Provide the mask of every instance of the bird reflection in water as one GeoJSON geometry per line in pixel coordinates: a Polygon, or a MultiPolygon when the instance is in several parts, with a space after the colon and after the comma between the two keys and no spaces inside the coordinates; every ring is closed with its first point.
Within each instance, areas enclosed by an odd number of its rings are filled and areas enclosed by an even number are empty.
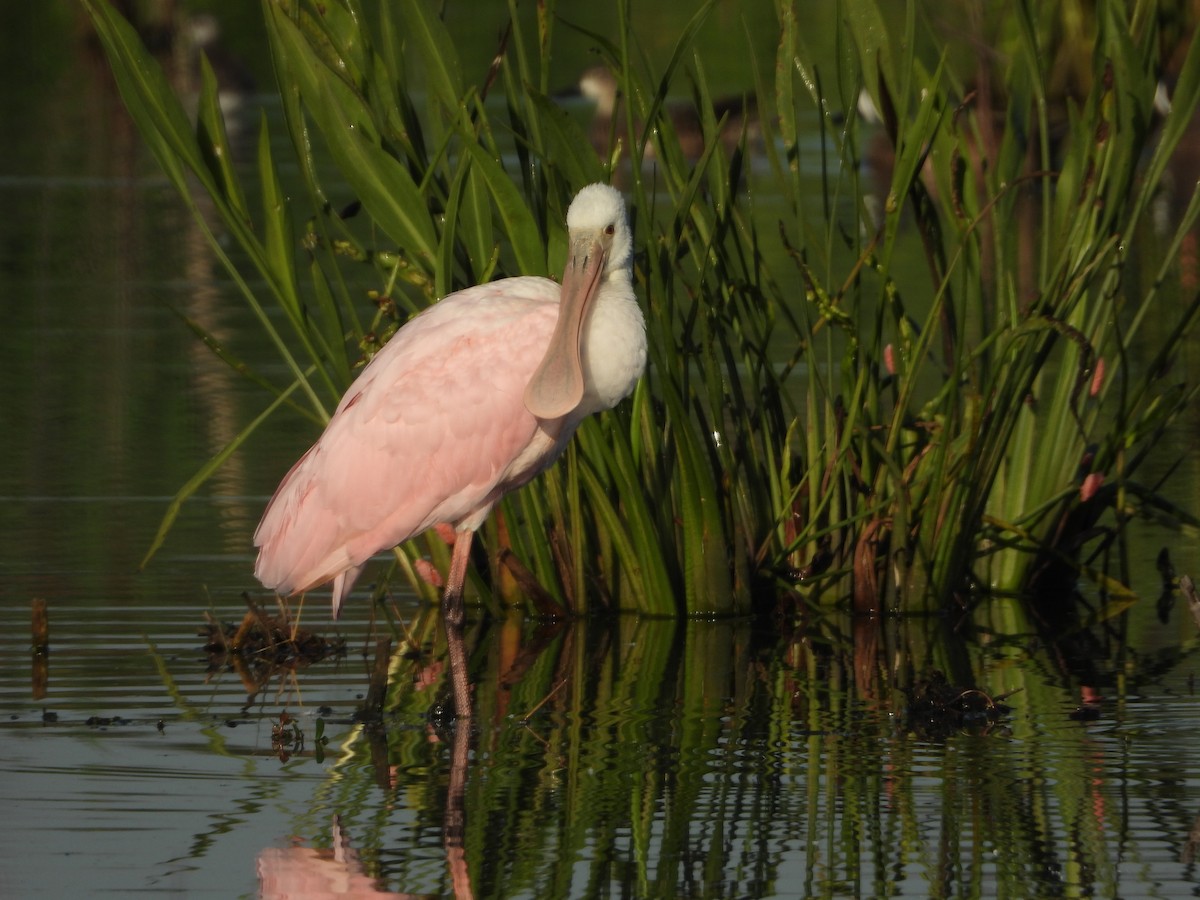
{"type": "MultiPolygon", "coordinates": [[[[366,874],[348,836],[342,829],[340,818],[335,815],[332,825],[333,846],[329,850],[296,845],[284,848],[268,848],[260,852],[257,859],[260,899],[265,900],[333,900],[339,898],[414,900],[425,895],[392,892],[380,887],[379,880],[366,874]]],[[[468,900],[473,896],[465,863],[460,854],[459,872],[451,863],[451,879],[455,900],[468,900]]]]}

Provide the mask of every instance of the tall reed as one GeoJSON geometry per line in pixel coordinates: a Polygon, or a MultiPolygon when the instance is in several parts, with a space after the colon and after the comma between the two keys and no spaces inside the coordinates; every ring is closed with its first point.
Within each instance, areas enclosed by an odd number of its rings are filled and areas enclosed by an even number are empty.
{"type": "MultiPolygon", "coordinates": [[[[773,71],[756,70],[757,121],[727,150],[694,40],[715,3],[705,3],[683,30],[663,72],[647,72],[632,29],[629,0],[617,2],[614,32],[589,35],[623,96],[611,151],[598,156],[582,126],[549,97],[549,60],[560,23],[550,0],[527,32],[516,15],[484,84],[466,82],[451,32],[424,0],[383,3],[369,16],[359,0],[263,0],[285,126],[282,138],[261,121],[256,173],[237,172],[207,65],[194,124],[133,30],[102,0],[86,0],[126,102],[152,153],[187,201],[290,374],[282,385],[256,375],[276,399],[176,497],[151,552],[160,545],[181,503],[270,415],[287,406],[322,422],[358,365],[405,318],[451,290],[505,274],[562,271],[565,204],[588,181],[620,178],[636,214],[637,284],[647,310],[650,372],[627,404],[585,423],[561,464],[504,504],[483,533],[492,563],[474,589],[489,604],[531,601],[544,611],[636,610],[649,615],[728,615],[772,608],[782,590],[866,611],[938,609],[979,586],[1019,591],[1052,565],[1083,573],[1080,542],[1104,514],[1118,527],[1141,503],[1166,501],[1132,479],[1138,466],[1193,398],[1195,387],[1169,371],[1200,310],[1196,297],[1167,288],[1199,206],[1188,202],[1152,257],[1158,276],[1139,283],[1128,273],[1129,241],[1141,239],[1200,91],[1200,52],[1193,47],[1179,69],[1169,114],[1154,122],[1161,36],[1145,5],[1099,0],[1082,39],[1055,42],[1057,12],[1019,2],[985,28],[1002,39],[1002,62],[975,73],[973,94],[950,61],[951,40],[923,17],[921,5],[844,0],[832,73],[806,45],[797,4],[776,0],[781,35],[773,71]],[[685,159],[665,100],[688,84],[707,140],[699,160],[685,159]],[[891,152],[877,192],[860,171],[869,127],[855,111],[868,96],[883,117],[874,134],[891,152]],[[1075,95],[1055,95],[1056,63],[1072,53],[1091,81],[1075,95]],[[805,175],[808,122],[817,122],[822,189],[814,198],[805,175]],[[1130,362],[1152,326],[1156,348],[1148,366],[1130,362]],[[429,99],[420,111],[409,77],[420,67],[429,99]],[[211,197],[215,220],[200,215],[192,191],[211,197]],[[348,187],[358,201],[350,211],[333,203],[348,187]],[[502,91],[503,114],[484,101],[502,91]]],[[[422,555],[443,566],[448,554],[434,537],[407,544],[396,562],[415,591],[433,596],[413,562],[422,555]]],[[[1094,575],[1116,590],[1129,574],[1094,575]]]]}

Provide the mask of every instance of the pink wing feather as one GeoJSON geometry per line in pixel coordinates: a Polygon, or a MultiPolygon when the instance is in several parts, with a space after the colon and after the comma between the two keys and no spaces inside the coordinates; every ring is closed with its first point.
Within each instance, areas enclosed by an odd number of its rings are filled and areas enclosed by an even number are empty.
{"type": "Polygon", "coordinates": [[[521,277],[480,285],[449,296],[404,326],[363,371],[342,400],[324,433],[281,482],[253,538],[260,550],[255,575],[284,595],[311,589],[365,563],[369,557],[442,522],[477,526],[503,491],[527,480],[556,457],[570,434],[547,435],[523,403],[523,391],[546,350],[557,316],[559,286],[548,279],[521,277]]]}

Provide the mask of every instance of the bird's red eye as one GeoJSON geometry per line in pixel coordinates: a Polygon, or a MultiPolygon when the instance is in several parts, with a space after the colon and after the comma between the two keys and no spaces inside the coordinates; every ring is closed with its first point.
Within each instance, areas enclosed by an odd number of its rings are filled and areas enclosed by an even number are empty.
{"type": "Polygon", "coordinates": [[[605,233],[608,235],[613,235],[615,231],[615,227],[613,224],[609,224],[605,229],[605,233]]]}

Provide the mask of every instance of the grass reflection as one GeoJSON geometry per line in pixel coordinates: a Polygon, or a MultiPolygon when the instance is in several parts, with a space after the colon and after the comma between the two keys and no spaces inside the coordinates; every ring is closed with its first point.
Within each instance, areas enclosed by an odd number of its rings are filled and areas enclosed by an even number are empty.
{"type": "Polygon", "coordinates": [[[472,721],[438,728],[428,715],[450,696],[446,668],[423,622],[436,614],[421,612],[411,631],[427,636],[420,654],[407,644],[390,657],[390,676],[381,715],[369,717],[348,736],[316,807],[337,812],[381,890],[473,896],[1037,896],[1117,885],[1110,844],[1121,836],[1103,773],[1103,745],[1069,717],[1077,681],[1065,673],[1046,674],[1006,649],[958,638],[937,619],[892,620],[885,629],[857,629],[849,618],[813,619],[783,639],[752,621],[680,622],[633,618],[541,624],[513,618],[469,632],[467,639],[475,702],[472,721]],[[906,723],[906,689],[929,665],[945,666],[953,678],[959,664],[982,671],[993,694],[1018,689],[1010,721],[925,740],[906,723]]]}

